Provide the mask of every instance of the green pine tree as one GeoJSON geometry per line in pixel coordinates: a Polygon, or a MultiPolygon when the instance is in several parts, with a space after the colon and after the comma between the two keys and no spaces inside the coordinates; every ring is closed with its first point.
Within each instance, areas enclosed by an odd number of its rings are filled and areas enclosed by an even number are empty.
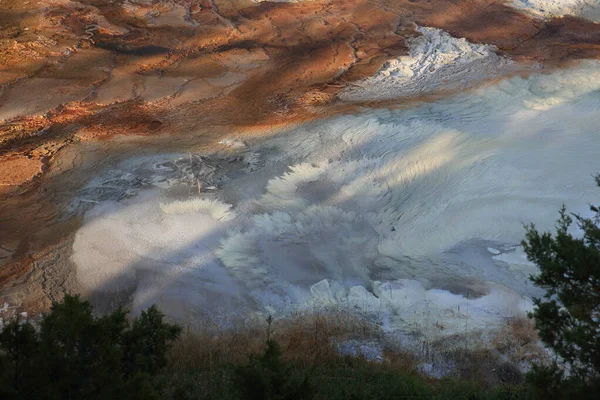
{"type": "MultiPolygon", "coordinates": [[[[534,320],[541,339],[557,356],[556,362],[549,366],[535,365],[528,378],[539,398],[548,399],[595,399],[600,398],[600,230],[599,226],[600,210],[592,205],[591,209],[596,215],[592,218],[584,218],[578,215],[568,214],[563,205],[558,221],[555,234],[538,232],[533,224],[528,225],[525,239],[522,244],[529,259],[539,266],[539,274],[532,277],[532,281],[538,286],[546,290],[546,296],[534,299],[534,312],[530,315],[534,320]],[[574,220],[583,234],[574,236],[568,231],[574,220]]],[[[596,182],[600,187],[600,177],[596,177],[596,182]]]]}
{"type": "Polygon", "coordinates": [[[268,317],[267,321],[269,325],[267,333],[266,350],[259,356],[251,356],[249,362],[245,365],[235,369],[235,381],[241,398],[245,400],[309,400],[314,397],[306,376],[301,376],[296,373],[293,368],[284,362],[279,344],[271,338],[271,330],[272,318],[268,317]]]}
{"type": "Polygon", "coordinates": [[[77,296],[65,295],[63,302],[54,303],[49,314],[43,317],[38,330],[28,321],[12,320],[0,333],[0,398],[25,400],[30,399],[98,400],[111,399],[159,399],[152,378],[165,366],[168,343],[176,339],[180,332],[180,327],[163,322],[163,316],[156,307],[152,307],[130,322],[124,309],[118,309],[108,315],[98,317],[94,315],[91,305],[77,296]]]}

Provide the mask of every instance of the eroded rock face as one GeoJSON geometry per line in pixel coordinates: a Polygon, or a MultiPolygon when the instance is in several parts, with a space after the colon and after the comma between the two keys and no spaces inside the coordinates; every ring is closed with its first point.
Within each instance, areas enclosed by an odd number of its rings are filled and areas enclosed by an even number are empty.
{"type": "MultiPolygon", "coordinates": [[[[574,60],[600,57],[600,26],[585,18],[585,6],[573,16],[565,12],[540,15],[500,0],[417,1],[411,0],[284,1],[218,0],[43,0],[38,1],[2,0],[0,18],[0,209],[0,285],[25,277],[45,249],[63,240],[68,240],[78,220],[66,212],[73,193],[98,169],[127,154],[171,148],[179,151],[213,145],[226,132],[266,133],[277,128],[341,112],[350,112],[356,107],[383,100],[372,91],[351,99],[343,93],[386,71],[392,61],[411,56],[412,44],[452,37],[482,55],[464,64],[470,67],[481,62],[495,73],[483,72],[478,82],[507,73],[525,72],[533,66],[559,67],[574,60]],[[498,69],[499,63],[511,63],[511,69],[498,69]],[[438,38],[426,39],[432,31],[438,38]]],[[[468,70],[457,70],[462,83],[449,86],[444,73],[425,79],[429,96],[469,87],[468,70]]],[[[404,97],[403,102],[425,95],[420,89],[408,93],[395,87],[384,99],[389,103],[404,97]]],[[[45,292],[37,277],[31,279],[27,290],[45,292]]],[[[463,62],[460,46],[450,62],[452,69],[463,62]]],[[[409,76],[404,83],[414,89],[409,76]]]]}

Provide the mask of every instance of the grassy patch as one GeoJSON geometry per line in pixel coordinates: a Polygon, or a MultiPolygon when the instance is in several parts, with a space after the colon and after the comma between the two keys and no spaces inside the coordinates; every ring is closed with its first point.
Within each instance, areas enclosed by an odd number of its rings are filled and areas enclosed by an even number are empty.
{"type": "MultiPolygon", "coordinates": [[[[335,343],[350,339],[361,341],[379,341],[383,335],[378,327],[355,317],[341,313],[301,315],[274,323],[268,334],[264,326],[256,325],[241,327],[225,332],[206,328],[187,332],[171,349],[169,364],[161,376],[164,399],[183,400],[200,399],[213,400],[243,399],[236,373],[241,368],[248,372],[248,365],[256,365],[256,360],[265,352],[267,336],[276,341],[281,349],[280,361],[285,365],[287,377],[290,381],[299,382],[306,379],[311,389],[311,399],[351,400],[404,399],[528,399],[528,392],[517,369],[508,367],[506,362],[495,359],[489,351],[457,352],[452,355],[452,362],[460,367],[452,378],[433,379],[418,372],[419,361],[415,356],[396,349],[383,349],[383,362],[371,362],[362,357],[343,356],[336,349],[335,343]],[[508,374],[504,369],[509,368],[509,379],[503,379],[508,374]]],[[[256,395],[255,399],[288,399],[289,397],[273,397],[256,395]]],[[[257,381],[263,375],[257,372],[257,381]]]]}

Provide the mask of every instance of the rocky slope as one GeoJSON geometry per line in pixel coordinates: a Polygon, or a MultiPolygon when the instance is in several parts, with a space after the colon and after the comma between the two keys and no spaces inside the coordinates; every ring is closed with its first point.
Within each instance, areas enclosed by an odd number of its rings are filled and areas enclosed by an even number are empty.
{"type": "Polygon", "coordinates": [[[580,59],[600,58],[600,25],[586,19],[584,12],[541,15],[517,4],[499,0],[418,1],[414,0],[367,0],[279,2],[240,0],[1,0],[0,9],[0,283],[4,300],[34,310],[44,307],[65,289],[77,290],[67,251],[82,215],[68,210],[74,194],[98,169],[114,164],[126,155],[150,154],[157,151],[194,151],[215,147],[223,135],[233,132],[249,137],[271,135],[281,128],[332,115],[351,112],[365,105],[400,106],[432,96],[439,96],[508,74],[527,73],[532,69],[562,67],[580,59]],[[404,78],[407,90],[396,79],[385,97],[373,92],[371,80],[396,74],[399,65],[414,74],[404,78]],[[451,40],[463,40],[448,61],[435,55],[451,40]],[[471,80],[469,71],[460,68],[482,63],[494,71],[471,80]],[[432,54],[415,64],[414,46],[429,48],[432,54]],[[460,82],[432,70],[451,63],[450,76],[460,76],[460,82]],[[428,91],[414,90],[414,75],[422,77],[428,91]],[[352,96],[366,81],[371,91],[352,96]],[[468,59],[463,55],[473,50],[482,56],[468,59]]]}

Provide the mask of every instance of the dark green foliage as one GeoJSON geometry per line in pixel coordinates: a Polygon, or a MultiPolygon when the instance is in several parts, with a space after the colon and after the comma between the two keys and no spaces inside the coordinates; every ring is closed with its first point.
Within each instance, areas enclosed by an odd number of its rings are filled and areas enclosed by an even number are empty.
{"type": "Polygon", "coordinates": [[[75,296],[65,295],[63,303],[54,303],[50,313],[43,318],[37,331],[31,323],[17,320],[11,321],[0,333],[0,363],[2,370],[0,377],[0,393],[3,399],[134,399],[149,399],[158,398],[151,377],[166,365],[167,344],[178,337],[181,328],[162,322],[163,315],[153,306],[130,323],[126,311],[119,309],[108,315],[100,317],[93,316],[91,305],[75,296]]]}
{"type": "Polygon", "coordinates": [[[36,331],[30,324],[21,324],[19,320],[15,320],[6,325],[0,333],[0,349],[2,349],[4,354],[0,354],[0,394],[0,398],[17,398],[19,393],[30,390],[36,383],[35,374],[30,372],[34,370],[35,364],[35,358],[39,351],[39,344],[36,331]]]}
{"type": "Polygon", "coordinates": [[[267,346],[263,354],[257,357],[251,356],[248,364],[237,368],[235,371],[235,377],[234,381],[240,393],[242,399],[247,400],[308,400],[314,398],[306,376],[303,377],[295,373],[294,369],[287,365],[283,362],[280,348],[277,342],[269,339],[266,344],[267,346]]]}
{"type": "MultiPolygon", "coordinates": [[[[334,359],[315,365],[293,362],[283,362],[284,368],[289,372],[277,381],[288,382],[279,388],[288,388],[280,391],[266,388],[264,376],[274,372],[257,359],[264,359],[267,352],[274,354],[268,350],[241,366],[232,368],[227,363],[213,365],[205,369],[183,370],[173,370],[169,367],[163,372],[166,383],[160,400],[236,400],[278,398],[325,400],[396,400],[419,399],[446,400],[525,400],[530,398],[528,388],[520,384],[499,386],[487,388],[475,382],[452,379],[437,380],[425,378],[417,373],[399,370],[393,366],[385,364],[375,364],[364,359],[342,358],[334,359]],[[265,374],[264,369],[271,370],[265,374]],[[311,389],[305,393],[305,388],[311,389]]],[[[282,364],[266,362],[271,365],[282,364]]]]}
{"type": "MultiPolygon", "coordinates": [[[[535,388],[539,398],[591,398],[600,398],[600,229],[598,225],[600,213],[597,207],[590,208],[596,214],[595,218],[586,218],[576,215],[568,215],[564,206],[561,210],[555,234],[538,232],[533,225],[527,226],[527,234],[522,244],[529,259],[540,267],[540,273],[531,280],[538,286],[545,289],[547,293],[542,299],[534,299],[535,308],[531,316],[535,321],[541,340],[552,349],[558,357],[557,363],[550,366],[536,366],[529,375],[529,380],[535,388]],[[575,237],[567,231],[573,223],[573,217],[583,234],[575,237]]],[[[600,187],[600,177],[596,177],[596,182],[600,187]]]]}
{"type": "Polygon", "coordinates": [[[342,362],[338,361],[320,366],[315,369],[311,382],[315,389],[317,399],[338,400],[404,400],[408,399],[463,400],[523,400],[528,399],[528,390],[521,385],[509,385],[490,388],[486,388],[475,382],[451,379],[437,380],[429,380],[414,372],[401,371],[384,364],[375,364],[359,359],[347,359],[342,362]]]}
{"type": "Polygon", "coordinates": [[[279,344],[271,338],[272,318],[270,315],[267,319],[268,326],[266,348],[260,356],[251,355],[249,361],[246,365],[235,368],[234,377],[234,383],[240,395],[242,400],[309,400],[313,398],[313,394],[308,382],[307,376],[301,376],[290,366],[283,361],[282,354],[279,344]]]}
{"type": "Polygon", "coordinates": [[[153,375],[166,366],[167,362],[166,354],[168,349],[166,344],[179,336],[181,329],[179,326],[166,324],[162,321],[163,315],[154,305],[147,310],[142,312],[140,318],[134,319],[131,329],[123,333],[123,341],[125,352],[124,362],[123,364],[125,376],[130,377],[138,373],[142,372],[153,375]]]}

